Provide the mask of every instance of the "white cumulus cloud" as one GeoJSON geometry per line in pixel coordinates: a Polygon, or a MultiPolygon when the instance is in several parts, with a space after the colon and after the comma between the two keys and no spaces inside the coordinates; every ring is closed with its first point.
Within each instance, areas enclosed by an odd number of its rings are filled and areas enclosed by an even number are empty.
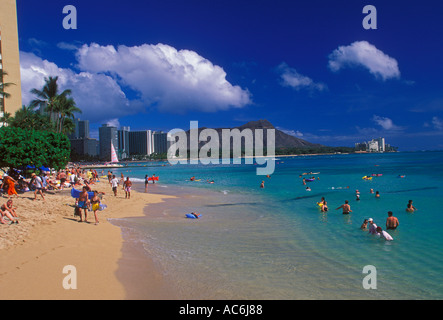
{"type": "Polygon", "coordinates": [[[58,76],[59,91],[61,92],[66,89],[71,89],[73,97],[77,105],[82,111],[81,117],[93,121],[103,121],[134,113],[141,110],[135,110],[136,103],[131,103],[116,81],[110,76],[102,74],[96,74],[88,72],[81,72],[77,73],[68,68],[60,68],[54,63],[39,57],[32,53],[20,52],[20,60],[22,92],[23,104],[28,105],[31,101],[37,97],[30,93],[31,89],[36,88],[40,90],[45,84],[45,78],[58,76]]]}
{"type": "Polygon", "coordinates": [[[325,84],[319,83],[314,82],[312,79],[297,72],[297,70],[288,66],[287,64],[283,62],[279,65],[277,69],[281,77],[282,85],[294,88],[294,89],[299,90],[303,88],[308,89],[313,89],[321,91],[325,90],[327,88],[325,84]]]}
{"type": "Polygon", "coordinates": [[[372,120],[380,126],[385,130],[400,130],[401,128],[393,123],[393,122],[390,118],[374,115],[372,119],[372,120]]]}
{"type": "Polygon", "coordinates": [[[340,46],[329,55],[329,67],[332,71],[336,72],[346,67],[350,67],[361,66],[369,70],[369,72],[378,78],[382,78],[384,80],[400,77],[400,72],[397,61],[393,58],[387,55],[373,45],[366,41],[358,41],[346,46],[340,46]]]}
{"type": "Polygon", "coordinates": [[[155,105],[162,111],[181,113],[191,110],[210,112],[232,108],[241,108],[251,103],[250,92],[230,83],[226,79],[227,73],[219,66],[215,65],[192,50],[178,50],[168,45],[162,44],[153,45],[147,44],[130,47],[122,45],[116,48],[110,45],[104,46],[93,43],[89,45],[84,45],[77,51],[78,67],[82,70],[89,72],[115,75],[122,83],[139,93],[142,101],[149,105],[155,105]]]}

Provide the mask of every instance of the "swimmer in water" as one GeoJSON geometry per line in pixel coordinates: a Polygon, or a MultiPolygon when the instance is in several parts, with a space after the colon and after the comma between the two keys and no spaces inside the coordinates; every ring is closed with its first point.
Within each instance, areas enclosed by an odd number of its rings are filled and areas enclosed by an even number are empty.
{"type": "Polygon", "coordinates": [[[393,216],[392,210],[388,212],[388,217],[386,221],[386,229],[389,230],[394,230],[399,226],[399,222],[397,218],[393,216]]]}
{"type": "Polygon", "coordinates": [[[328,210],[327,203],[324,197],[322,197],[320,202],[318,203],[320,204],[324,204],[321,207],[321,211],[323,212],[327,212],[328,210]]]}
{"type": "Polygon", "coordinates": [[[375,234],[381,238],[385,239],[386,241],[390,241],[394,240],[389,234],[380,227],[377,227],[376,230],[377,233],[375,234]]]}
{"type": "Polygon", "coordinates": [[[341,209],[343,210],[343,214],[348,214],[352,212],[352,211],[349,204],[348,205],[349,201],[347,200],[346,199],[345,204],[344,204],[341,206],[335,209],[337,210],[341,209]]]}
{"type": "Polygon", "coordinates": [[[413,201],[411,200],[409,200],[407,206],[406,211],[409,212],[415,212],[413,211],[418,210],[412,205],[413,201]]]}
{"type": "Polygon", "coordinates": [[[364,219],[363,223],[360,228],[360,229],[365,230],[367,229],[368,220],[366,219],[364,219]]]}

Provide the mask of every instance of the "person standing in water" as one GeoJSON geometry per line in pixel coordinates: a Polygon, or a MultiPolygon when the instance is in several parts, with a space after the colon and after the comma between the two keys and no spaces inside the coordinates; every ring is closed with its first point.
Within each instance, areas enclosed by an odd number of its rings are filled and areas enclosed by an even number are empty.
{"type": "Polygon", "coordinates": [[[410,200],[408,202],[406,211],[409,212],[415,212],[413,211],[418,210],[412,205],[413,201],[411,200],[410,200]]]}
{"type": "Polygon", "coordinates": [[[393,216],[392,210],[388,212],[388,217],[386,221],[386,229],[389,230],[394,230],[399,226],[399,222],[397,218],[393,216]]]}
{"type": "Polygon", "coordinates": [[[343,214],[348,214],[352,212],[351,208],[350,207],[349,202],[347,199],[344,204],[341,206],[335,209],[337,210],[341,209],[343,210],[343,214]]]}

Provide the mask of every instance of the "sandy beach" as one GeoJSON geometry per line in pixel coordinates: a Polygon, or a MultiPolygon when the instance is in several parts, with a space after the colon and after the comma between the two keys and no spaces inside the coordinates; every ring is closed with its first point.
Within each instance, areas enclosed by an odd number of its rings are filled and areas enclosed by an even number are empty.
{"type": "MultiPolygon", "coordinates": [[[[69,188],[62,191],[49,191],[45,194],[46,202],[39,195],[34,202],[34,192],[27,192],[12,200],[19,218],[19,224],[0,224],[0,300],[32,299],[46,300],[95,299],[117,300],[124,299],[159,299],[172,298],[164,287],[161,273],[157,271],[149,259],[142,260],[136,253],[137,248],[125,244],[119,227],[113,225],[108,219],[142,216],[146,205],[164,201],[168,196],[131,191],[131,199],[125,199],[125,195],[120,186],[117,197],[113,195],[107,180],[96,184],[91,188],[105,193],[102,203],[107,205],[106,209],[99,212],[99,224],[95,226],[93,212],[88,212],[88,222],[78,222],[78,217],[74,217],[74,200],[71,196],[69,188]],[[138,268],[149,268],[151,277],[137,278],[138,268]],[[64,289],[63,282],[71,284],[75,274],[77,289],[64,289]],[[75,266],[75,271],[71,268],[64,271],[65,266],[75,266]]],[[[0,198],[1,204],[6,203],[7,198],[0,198]]]]}

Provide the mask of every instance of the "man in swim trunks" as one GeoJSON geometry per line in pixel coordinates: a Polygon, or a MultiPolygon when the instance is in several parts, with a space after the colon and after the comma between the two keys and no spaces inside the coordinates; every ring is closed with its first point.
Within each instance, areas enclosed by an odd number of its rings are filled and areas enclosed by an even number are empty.
{"type": "Polygon", "coordinates": [[[82,216],[81,211],[83,208],[85,215],[85,219],[84,221],[87,222],[87,213],[89,202],[87,188],[85,187],[83,187],[82,191],[80,194],[78,199],[77,200],[76,206],[81,210],[79,212],[80,216],[80,221],[78,222],[82,222],[82,216]]]}
{"type": "Polygon", "coordinates": [[[130,199],[130,195],[132,183],[129,179],[129,178],[128,176],[124,182],[125,198],[130,199]]]}
{"type": "Polygon", "coordinates": [[[346,203],[341,206],[335,209],[338,210],[341,208],[343,209],[343,214],[348,214],[352,211],[349,204],[348,205],[349,201],[347,200],[344,202],[346,203]]]}
{"type": "Polygon", "coordinates": [[[393,215],[392,211],[389,211],[388,213],[388,217],[386,221],[386,229],[389,230],[394,230],[398,227],[399,223],[398,219],[395,217],[393,215]]]}
{"type": "Polygon", "coordinates": [[[116,175],[113,175],[111,181],[110,179],[110,183],[112,187],[113,193],[114,191],[114,196],[117,196],[117,188],[119,184],[119,180],[114,176],[116,175]]]}

